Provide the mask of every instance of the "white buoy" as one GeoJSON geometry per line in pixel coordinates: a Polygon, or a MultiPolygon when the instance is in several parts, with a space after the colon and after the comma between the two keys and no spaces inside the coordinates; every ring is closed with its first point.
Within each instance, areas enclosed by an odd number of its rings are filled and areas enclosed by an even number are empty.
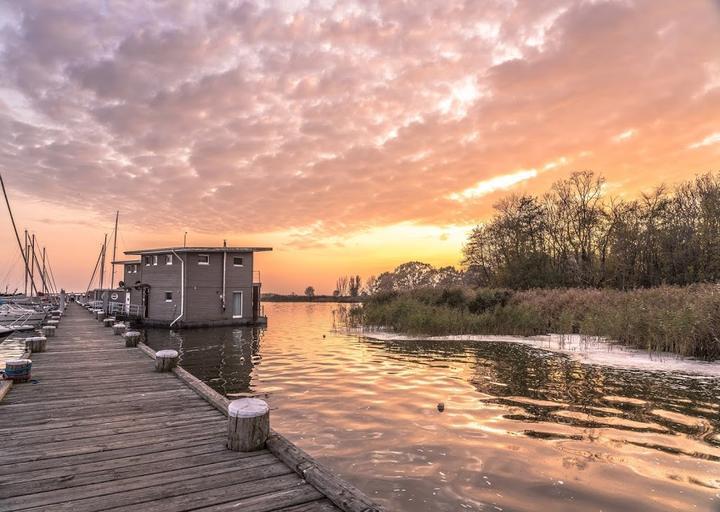
{"type": "Polygon", "coordinates": [[[263,449],[270,432],[269,411],[268,405],[265,401],[254,398],[244,398],[230,402],[228,409],[228,431],[227,446],[229,450],[247,452],[263,449]]]}

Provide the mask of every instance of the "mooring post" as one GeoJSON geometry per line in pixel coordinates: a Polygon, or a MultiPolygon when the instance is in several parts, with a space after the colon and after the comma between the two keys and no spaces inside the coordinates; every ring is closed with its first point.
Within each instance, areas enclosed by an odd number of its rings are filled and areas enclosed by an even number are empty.
{"type": "Polygon", "coordinates": [[[124,323],[120,322],[121,323],[115,323],[113,326],[113,331],[114,335],[123,335],[126,331],[126,327],[124,323]]]}
{"type": "Polygon", "coordinates": [[[115,322],[115,319],[112,317],[108,317],[103,319],[103,323],[104,327],[108,327],[106,328],[112,327],[115,322]]]}
{"type": "Polygon", "coordinates": [[[31,377],[31,373],[32,361],[29,359],[16,359],[12,360],[6,360],[5,365],[5,378],[11,380],[16,383],[23,382],[27,382],[31,377]]]}
{"type": "Polygon", "coordinates": [[[176,350],[161,350],[157,352],[156,351],[155,366],[156,371],[161,372],[166,372],[170,371],[177,366],[178,359],[179,355],[176,350]]]}
{"type": "Polygon", "coordinates": [[[247,452],[263,449],[270,432],[269,409],[268,405],[265,401],[254,398],[244,398],[230,402],[228,409],[228,427],[227,448],[234,451],[247,452]]]}
{"type": "Polygon", "coordinates": [[[47,337],[43,336],[44,337],[32,337],[26,338],[26,349],[33,353],[40,352],[44,352],[46,349],[47,341],[47,337]]]}
{"type": "Polygon", "coordinates": [[[52,325],[46,325],[41,328],[43,336],[47,338],[50,337],[54,337],[56,334],[56,326],[52,325]]]}
{"type": "Polygon", "coordinates": [[[140,337],[141,333],[137,331],[127,331],[123,336],[125,340],[125,346],[129,348],[137,347],[140,337]]]}
{"type": "Polygon", "coordinates": [[[60,322],[58,321],[60,320],[55,320],[51,319],[44,322],[44,325],[49,326],[58,326],[60,322]]]}
{"type": "Polygon", "coordinates": [[[105,312],[101,310],[100,310],[96,312],[96,318],[102,323],[105,317],[105,312]]]}

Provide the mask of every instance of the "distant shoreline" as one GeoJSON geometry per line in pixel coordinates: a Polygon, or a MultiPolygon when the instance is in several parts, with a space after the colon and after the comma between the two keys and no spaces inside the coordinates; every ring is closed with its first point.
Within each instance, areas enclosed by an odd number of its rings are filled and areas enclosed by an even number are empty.
{"type": "Polygon", "coordinates": [[[262,294],[262,302],[291,302],[314,303],[361,303],[367,298],[363,297],[338,297],[330,295],[318,295],[311,297],[303,295],[293,295],[271,294],[262,294]]]}

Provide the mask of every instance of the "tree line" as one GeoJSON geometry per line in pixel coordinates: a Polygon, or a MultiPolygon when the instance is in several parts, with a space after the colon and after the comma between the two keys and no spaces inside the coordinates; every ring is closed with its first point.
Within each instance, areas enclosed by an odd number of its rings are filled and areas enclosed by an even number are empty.
{"type": "Polygon", "coordinates": [[[495,214],[490,221],[474,228],[463,248],[464,281],[479,286],[506,287],[516,289],[559,287],[586,287],[626,289],[652,287],[664,284],[684,285],[699,282],[717,282],[720,278],[720,173],[707,173],[671,188],[663,186],[632,200],[607,195],[604,177],[586,171],[573,173],[569,178],[556,182],[544,196],[512,195],[494,204],[495,214]]]}

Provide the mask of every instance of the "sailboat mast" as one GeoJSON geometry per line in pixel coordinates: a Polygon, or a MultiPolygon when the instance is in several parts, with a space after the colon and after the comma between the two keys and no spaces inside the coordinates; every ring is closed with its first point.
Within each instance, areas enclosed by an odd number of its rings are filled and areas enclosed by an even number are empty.
{"type": "Polygon", "coordinates": [[[43,245],[42,252],[42,270],[43,294],[47,296],[48,290],[46,278],[46,249],[43,245]]]}
{"type": "MultiPolygon", "coordinates": [[[[29,273],[26,265],[24,271],[24,294],[27,298],[28,290],[28,283],[29,273]]],[[[25,258],[29,251],[28,234],[27,228],[24,231],[24,251],[23,255],[25,258]]],[[[22,248],[21,251],[22,253],[22,248]]]]}
{"type": "Polygon", "coordinates": [[[5,186],[4,181],[0,173],[0,184],[10,217],[11,221],[19,248],[24,260],[26,272],[28,271],[28,264],[27,253],[23,250],[21,241],[19,236],[14,218],[7,194],[5,186]]]}
{"type": "Polygon", "coordinates": [[[30,252],[31,250],[30,273],[30,278],[33,284],[33,295],[37,295],[38,289],[34,284],[35,266],[35,233],[31,237],[30,252]]]}
{"type": "Polygon", "coordinates": [[[103,290],[104,278],[105,262],[106,254],[107,234],[105,234],[104,240],[101,253],[102,254],[101,261],[100,285],[100,290],[102,291],[103,290]]]}
{"type": "Polygon", "coordinates": [[[112,264],[111,284],[110,288],[114,290],[115,266],[116,255],[117,245],[117,235],[118,227],[119,211],[117,211],[116,214],[114,233],[114,237],[113,252],[111,266],[112,264]]]}

